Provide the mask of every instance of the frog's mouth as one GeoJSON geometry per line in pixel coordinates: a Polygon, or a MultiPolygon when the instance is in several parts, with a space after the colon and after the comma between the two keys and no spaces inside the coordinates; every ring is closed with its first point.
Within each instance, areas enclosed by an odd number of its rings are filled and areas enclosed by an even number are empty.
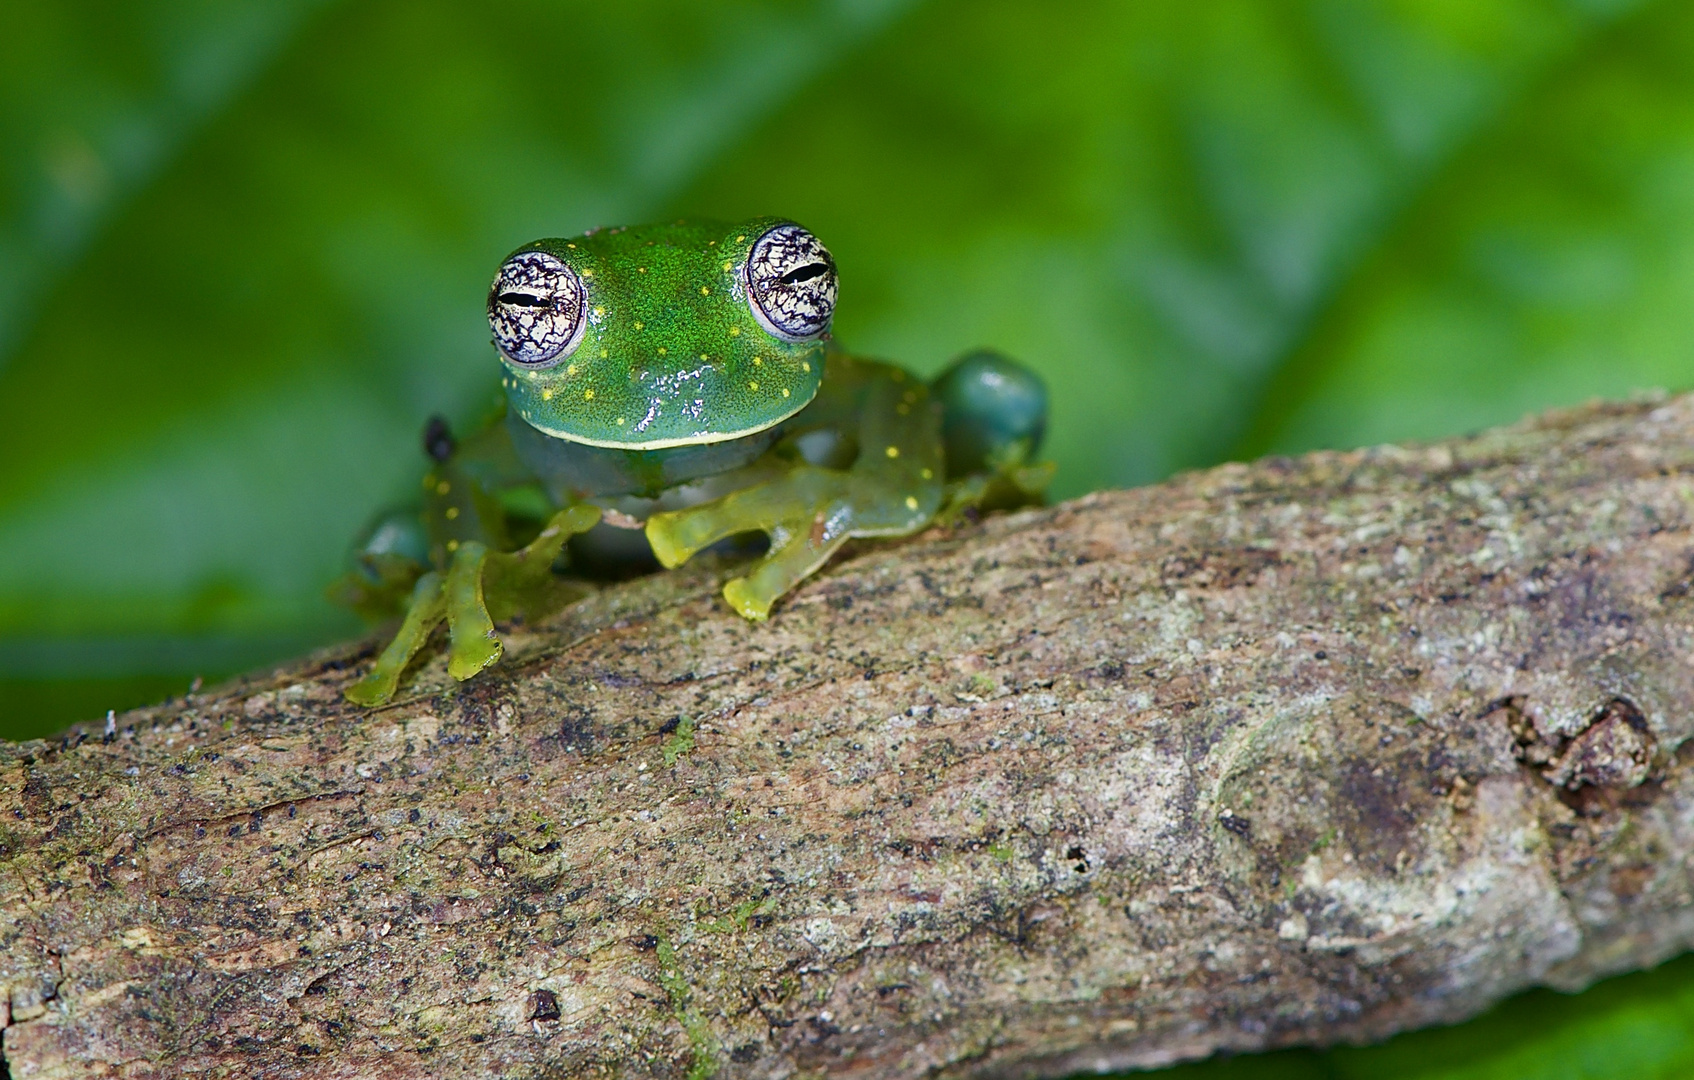
{"type": "Polygon", "coordinates": [[[762,433],[790,418],[804,408],[808,401],[771,420],[738,430],[726,432],[711,430],[702,430],[680,435],[643,441],[638,439],[612,439],[596,438],[573,431],[554,427],[527,414],[520,408],[517,414],[528,424],[544,434],[565,441],[598,448],[647,451],[706,445],[743,439],[762,433]]]}

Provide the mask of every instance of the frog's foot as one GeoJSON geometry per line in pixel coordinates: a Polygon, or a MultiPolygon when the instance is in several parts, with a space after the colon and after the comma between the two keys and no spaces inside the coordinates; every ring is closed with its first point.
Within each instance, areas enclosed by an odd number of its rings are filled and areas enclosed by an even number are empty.
{"type": "Polygon", "coordinates": [[[926,466],[931,477],[921,479],[914,473],[911,483],[889,484],[886,476],[859,469],[848,471],[799,466],[786,477],[737,492],[699,506],[653,515],[647,522],[647,537],[658,559],[667,567],[678,567],[698,551],[730,536],[758,531],[770,537],[771,549],[744,575],[727,582],[722,593],[737,613],[753,621],[764,620],[777,600],[818,569],[851,537],[908,535],[931,521],[941,501],[941,485],[932,481],[935,469],[926,466]]]}
{"type": "Polygon", "coordinates": [[[494,631],[494,623],[521,613],[534,619],[554,610],[574,594],[574,587],[552,575],[552,566],[569,537],[592,527],[601,517],[598,507],[575,505],[558,512],[530,545],[512,552],[498,552],[477,541],[466,541],[456,547],[446,574],[431,572],[419,580],[399,633],[379,657],[370,674],[345,693],[356,704],[370,706],[383,703],[394,695],[402,671],[444,618],[448,623],[450,636],[449,672],[456,680],[466,680],[500,659],[504,648],[494,631]]]}

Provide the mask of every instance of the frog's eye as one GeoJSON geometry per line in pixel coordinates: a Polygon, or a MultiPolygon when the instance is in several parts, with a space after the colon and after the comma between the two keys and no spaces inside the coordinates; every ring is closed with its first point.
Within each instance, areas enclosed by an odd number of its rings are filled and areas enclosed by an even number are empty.
{"type": "Polygon", "coordinates": [[[501,266],[488,294],[487,306],[489,322],[497,347],[510,362],[532,368],[551,365],[570,355],[582,340],[584,328],[584,287],[578,274],[561,260],[543,251],[528,251],[512,256],[501,266]]]}
{"type": "Polygon", "coordinates": [[[746,264],[745,272],[749,304],[757,320],[771,333],[786,340],[799,341],[818,336],[829,327],[837,295],[837,273],[832,257],[817,238],[796,224],[784,224],[773,227],[755,241],[746,264]]]}

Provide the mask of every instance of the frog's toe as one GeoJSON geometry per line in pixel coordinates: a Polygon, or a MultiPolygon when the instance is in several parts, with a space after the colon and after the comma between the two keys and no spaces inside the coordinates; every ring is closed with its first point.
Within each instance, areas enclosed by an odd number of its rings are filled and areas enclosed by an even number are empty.
{"type": "Polygon", "coordinates": [[[389,700],[395,692],[404,669],[446,614],[442,575],[434,571],[421,576],[414,587],[405,617],[395,637],[379,656],[367,676],[343,693],[354,704],[369,707],[379,705],[389,700]]]}
{"type": "Polygon", "coordinates": [[[486,546],[474,540],[462,544],[455,552],[445,582],[445,609],[451,637],[448,673],[459,682],[468,679],[496,662],[503,653],[503,645],[495,635],[493,621],[486,604],[484,594],[484,573],[491,556],[486,546]]]}

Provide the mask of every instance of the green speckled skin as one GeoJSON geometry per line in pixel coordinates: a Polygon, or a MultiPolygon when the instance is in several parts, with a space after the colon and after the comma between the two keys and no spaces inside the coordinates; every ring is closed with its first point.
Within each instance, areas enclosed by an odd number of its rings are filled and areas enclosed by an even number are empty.
{"type": "Polygon", "coordinates": [[[466,680],[501,657],[496,623],[513,617],[538,618],[581,593],[559,572],[568,543],[610,545],[674,568],[705,548],[742,534],[764,533],[770,549],[725,585],[724,597],[738,613],[755,621],[851,538],[906,536],[973,507],[991,509],[1038,501],[1051,467],[1030,464],[1045,426],[1046,392],[1033,373],[997,353],[973,351],[929,384],[896,366],[846,355],[827,336],[835,298],[834,262],[813,236],[784,219],[765,218],[736,224],[701,222],[606,230],[521,247],[503,263],[490,294],[490,312],[511,414],[457,443],[433,421],[424,442],[435,464],[423,481],[422,507],[380,516],[360,550],[357,568],[334,587],[338,598],[369,615],[404,614],[395,637],[348,697],[359,704],[378,705],[394,696],[406,667],[443,621],[449,626],[449,673],[466,680]]]}
{"type": "Polygon", "coordinates": [[[753,241],[781,219],[770,218],[735,224],[691,222],[602,230],[577,238],[539,240],[513,252],[545,251],[574,268],[582,278],[589,313],[582,343],[567,361],[536,371],[509,364],[504,383],[514,412],[534,428],[553,436],[597,446],[653,449],[723,441],[769,428],[809,404],[823,378],[823,341],[785,342],[764,331],[744,299],[742,273],[753,241]]]}

